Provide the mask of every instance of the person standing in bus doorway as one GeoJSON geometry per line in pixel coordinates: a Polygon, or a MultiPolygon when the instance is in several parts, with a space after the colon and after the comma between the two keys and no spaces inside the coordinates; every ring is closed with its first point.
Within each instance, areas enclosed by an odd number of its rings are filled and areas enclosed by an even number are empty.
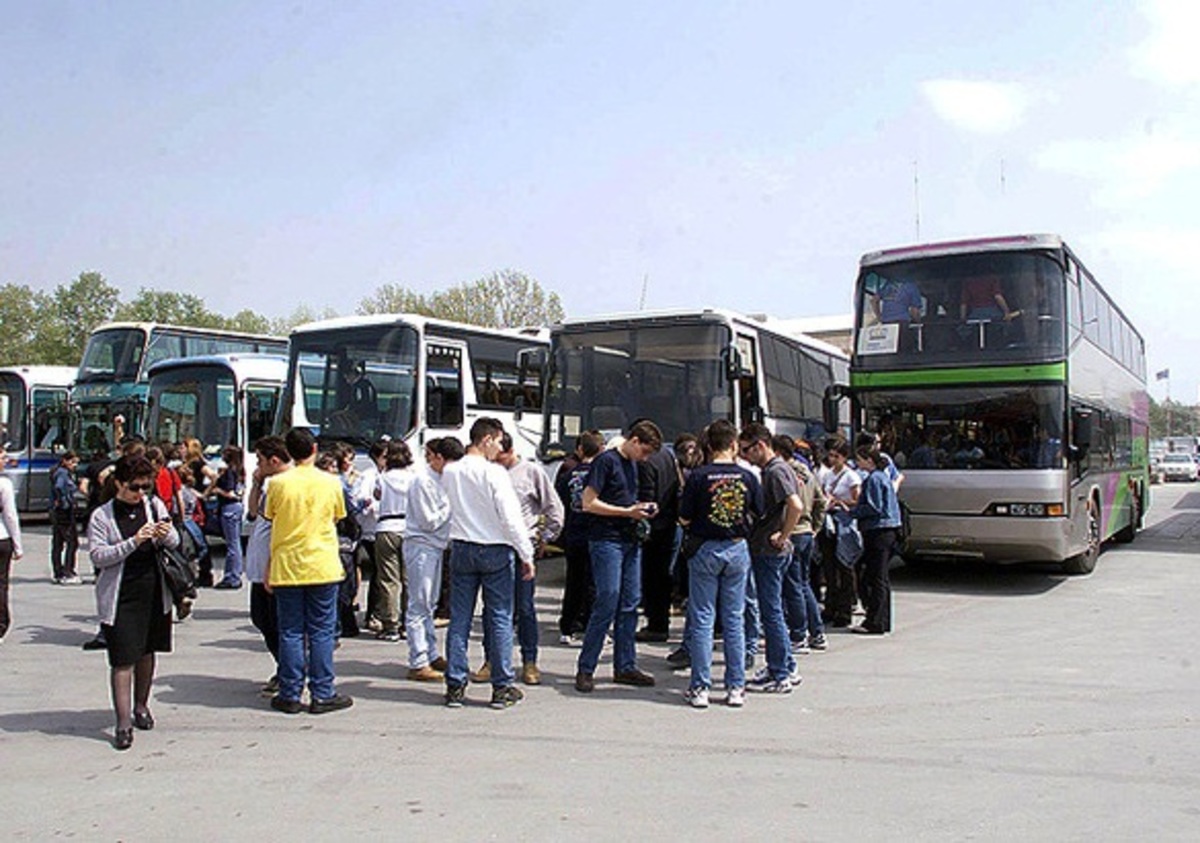
{"type": "Polygon", "coordinates": [[[79,489],[75,473],[80,460],[74,451],[68,451],[62,455],[59,465],[53,470],[52,479],[50,516],[53,532],[51,550],[51,559],[53,578],[56,584],[71,585],[80,584],[81,580],[76,571],[76,560],[78,545],[77,515],[76,500],[79,489]]]}
{"type": "Polygon", "coordinates": [[[0,641],[5,637],[11,622],[9,607],[9,588],[11,563],[22,558],[23,553],[20,526],[16,505],[14,488],[11,479],[5,475],[8,459],[4,444],[0,441],[0,641]]]}
{"type": "Polygon", "coordinates": [[[519,501],[505,469],[493,463],[499,453],[503,427],[499,420],[484,416],[473,423],[465,457],[444,467],[442,481],[451,509],[451,619],[447,637],[446,706],[459,709],[464,704],[468,673],[468,642],[477,596],[483,591],[483,621],[492,646],[488,655],[492,688],[491,707],[498,710],[510,707],[524,699],[523,691],[515,687],[512,666],[512,615],[514,566],[519,557],[523,578],[532,579],[535,575],[534,548],[524,524],[519,501]]]}
{"type": "Polygon", "coordinates": [[[340,558],[336,523],[347,515],[340,479],[316,469],[317,442],[308,428],[292,428],[285,437],[286,448],[296,467],[273,478],[263,515],[272,522],[270,558],[266,583],[275,599],[279,629],[279,691],[270,704],[275,710],[290,714],[299,713],[306,676],[310,695],[309,711],[316,715],[351,707],[353,698],[335,693],[334,652],[337,621],[337,595],[344,572],[340,558]]]}
{"type": "Polygon", "coordinates": [[[214,586],[219,589],[241,589],[244,566],[241,543],[241,530],[244,512],[243,496],[245,475],[242,448],[231,444],[222,451],[222,458],[225,464],[212,488],[212,493],[218,498],[221,532],[227,548],[223,579],[214,586]]]}
{"type": "MultiPolygon", "coordinates": [[[[514,452],[512,436],[506,432],[501,436],[501,449],[496,461],[507,470],[519,502],[524,524],[534,546],[536,559],[544,556],[546,545],[557,538],[562,529],[564,518],[563,506],[553,488],[545,471],[533,463],[522,459],[514,452]]],[[[538,665],[538,627],[535,604],[535,580],[514,576],[514,621],[522,659],[522,683],[537,686],[541,681],[538,665]]]]}
{"type": "Polygon", "coordinates": [[[609,628],[614,632],[614,683],[641,687],[654,686],[654,677],[638,668],[635,639],[638,607],[641,599],[641,545],[639,525],[657,514],[658,504],[638,501],[637,463],[646,459],[662,445],[661,431],[653,422],[641,421],[631,427],[627,436],[621,444],[600,454],[594,461],[583,496],[583,509],[592,517],[589,527],[589,548],[596,594],[577,667],[575,687],[581,694],[594,691],[594,674],[609,628]]]}

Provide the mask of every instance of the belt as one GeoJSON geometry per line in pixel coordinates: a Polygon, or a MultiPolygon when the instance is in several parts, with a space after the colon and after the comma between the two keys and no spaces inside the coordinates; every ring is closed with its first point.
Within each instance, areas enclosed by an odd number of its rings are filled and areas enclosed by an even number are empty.
{"type": "Polygon", "coordinates": [[[406,514],[402,513],[397,514],[383,515],[377,519],[377,523],[389,520],[403,520],[406,518],[406,514]]]}

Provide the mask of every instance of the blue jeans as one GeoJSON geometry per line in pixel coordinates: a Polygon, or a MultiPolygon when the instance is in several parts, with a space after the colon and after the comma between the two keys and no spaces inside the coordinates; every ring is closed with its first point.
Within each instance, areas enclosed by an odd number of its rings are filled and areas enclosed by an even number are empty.
{"type": "Polygon", "coordinates": [[[746,585],[751,565],[747,542],[740,540],[706,540],[689,562],[688,637],[687,645],[692,664],[690,687],[711,688],[713,632],[718,602],[721,608],[723,628],[723,648],[725,660],[725,685],[727,689],[745,687],[745,629],[744,620],[746,585]]]}
{"type": "Polygon", "coordinates": [[[641,598],[641,545],[635,541],[589,540],[589,550],[596,593],[577,666],[579,672],[590,674],[595,672],[607,633],[611,627],[614,633],[614,673],[622,673],[637,670],[635,638],[638,606],[641,598]]]}
{"type": "Polygon", "coordinates": [[[220,520],[222,536],[226,544],[226,554],[223,581],[237,586],[241,585],[244,566],[241,543],[241,530],[243,511],[243,504],[238,502],[224,505],[220,509],[220,520]]]}
{"type": "Polygon", "coordinates": [[[476,600],[481,590],[483,597],[483,625],[488,638],[487,658],[490,664],[491,682],[495,688],[513,684],[512,653],[512,616],[515,552],[508,545],[486,545],[456,540],[451,543],[450,568],[450,621],[446,643],[448,666],[446,674],[447,686],[464,686],[468,680],[468,643],[476,600]]]}
{"type": "Polygon", "coordinates": [[[758,642],[762,630],[758,592],[752,564],[747,580],[745,591],[744,629],[746,653],[751,663],[758,652],[758,642]]]}
{"type": "MultiPolygon", "coordinates": [[[[513,610],[516,635],[520,647],[522,663],[533,664],[537,662],[539,633],[535,605],[535,580],[523,580],[521,565],[514,565],[514,601],[513,610]]],[[[490,633],[485,624],[483,645],[486,658],[490,648],[490,633]]]]}
{"type": "Polygon", "coordinates": [[[783,581],[783,599],[791,640],[797,642],[805,640],[806,634],[814,639],[825,635],[819,606],[811,585],[811,568],[815,542],[812,533],[792,535],[794,551],[783,581]]]}
{"type": "Polygon", "coordinates": [[[306,673],[311,698],[317,700],[327,700],[335,696],[333,657],[337,616],[337,599],[339,583],[301,586],[279,586],[273,589],[279,632],[279,696],[286,700],[299,701],[304,685],[306,673]]]}
{"type": "Polygon", "coordinates": [[[752,564],[759,602],[759,609],[765,634],[767,666],[771,679],[777,681],[787,679],[795,663],[791,653],[789,635],[784,613],[782,591],[783,578],[791,560],[790,555],[775,556],[754,556],[752,564]]]}

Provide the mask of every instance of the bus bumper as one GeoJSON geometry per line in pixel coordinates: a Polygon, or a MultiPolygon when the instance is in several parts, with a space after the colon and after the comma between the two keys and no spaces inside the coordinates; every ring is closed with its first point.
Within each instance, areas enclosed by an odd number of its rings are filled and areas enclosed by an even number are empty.
{"type": "Polygon", "coordinates": [[[1040,562],[1059,562],[1079,552],[1081,548],[1073,548],[1070,523],[1066,518],[951,517],[913,514],[912,531],[905,548],[905,555],[929,558],[958,558],[1001,563],[1040,562]]]}

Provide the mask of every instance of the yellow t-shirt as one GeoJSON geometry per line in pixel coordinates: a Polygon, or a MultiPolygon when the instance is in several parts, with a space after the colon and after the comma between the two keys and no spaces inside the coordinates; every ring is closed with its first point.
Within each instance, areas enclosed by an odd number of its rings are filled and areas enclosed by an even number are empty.
{"type": "Polygon", "coordinates": [[[303,465],[272,477],[264,516],[272,522],[269,582],[271,586],[317,585],[338,582],[344,578],[344,571],[339,558],[336,522],[347,515],[340,478],[309,465],[303,465]]]}

